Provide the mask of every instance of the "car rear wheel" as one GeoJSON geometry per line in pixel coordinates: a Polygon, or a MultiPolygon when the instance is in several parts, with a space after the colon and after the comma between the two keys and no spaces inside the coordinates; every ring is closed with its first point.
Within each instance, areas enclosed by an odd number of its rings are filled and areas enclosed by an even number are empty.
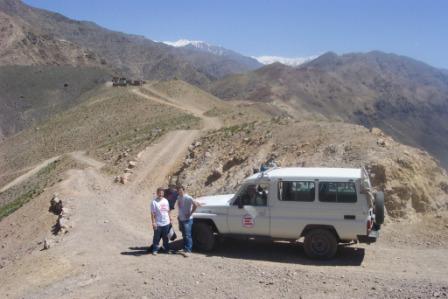
{"type": "Polygon", "coordinates": [[[197,249],[201,251],[210,251],[214,249],[215,244],[216,240],[214,232],[212,226],[209,224],[204,222],[200,222],[198,223],[194,223],[193,226],[192,232],[193,242],[193,246],[197,249]]]}
{"type": "Polygon", "coordinates": [[[311,258],[322,259],[328,259],[333,258],[337,251],[337,239],[333,233],[326,229],[313,229],[306,234],[304,244],[304,249],[307,256],[311,258]]]}

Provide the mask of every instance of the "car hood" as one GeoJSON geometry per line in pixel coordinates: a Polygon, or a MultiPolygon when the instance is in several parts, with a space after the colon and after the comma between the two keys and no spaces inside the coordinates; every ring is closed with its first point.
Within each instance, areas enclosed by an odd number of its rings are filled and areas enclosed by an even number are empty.
{"type": "Polygon", "coordinates": [[[230,202],[230,201],[234,196],[234,194],[226,194],[222,195],[206,196],[197,198],[196,200],[200,205],[201,206],[229,206],[230,202]]]}

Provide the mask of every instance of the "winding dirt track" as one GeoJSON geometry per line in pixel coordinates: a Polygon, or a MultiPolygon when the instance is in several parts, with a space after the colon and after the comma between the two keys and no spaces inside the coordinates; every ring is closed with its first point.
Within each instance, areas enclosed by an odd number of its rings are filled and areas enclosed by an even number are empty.
{"type": "MultiPolygon", "coordinates": [[[[119,288],[123,282],[136,280],[139,275],[133,270],[127,270],[138,266],[137,260],[131,259],[125,254],[119,254],[134,246],[148,246],[151,241],[151,232],[149,222],[149,203],[152,198],[155,188],[166,184],[167,175],[178,167],[190,144],[203,132],[221,127],[221,122],[217,119],[203,116],[200,107],[185,107],[173,100],[167,101],[160,97],[151,97],[134,88],[133,93],[144,98],[188,112],[203,119],[202,130],[179,130],[169,132],[154,144],[139,154],[138,163],[127,185],[112,184],[112,178],[106,176],[99,171],[103,164],[80,152],[72,153],[72,157],[88,165],[88,169],[80,170],[73,169],[69,171],[66,179],[57,186],[55,191],[65,200],[65,205],[68,209],[70,228],[68,233],[51,250],[37,254],[32,258],[22,258],[20,265],[12,264],[2,269],[2,283],[0,293],[28,297],[52,297],[57,294],[69,297],[100,297],[110,292],[111,284],[119,288]],[[32,280],[25,284],[15,280],[18,275],[32,280]],[[49,254],[54,262],[48,263],[49,254]],[[30,272],[26,276],[22,271],[30,272]],[[42,275],[49,272],[53,275],[42,275]],[[39,265],[36,269],[32,264],[39,265]]],[[[54,157],[37,166],[29,172],[7,186],[8,188],[24,180],[58,158],[54,157]]]]}
{"type": "MultiPolygon", "coordinates": [[[[446,261],[448,250],[442,245],[430,248],[402,245],[388,237],[371,246],[358,246],[341,248],[337,259],[327,262],[318,262],[305,259],[300,245],[280,243],[228,242],[221,244],[221,249],[209,255],[195,253],[187,259],[179,255],[160,255],[156,257],[147,254],[147,248],[151,242],[152,232],[149,223],[149,203],[155,188],[165,183],[167,175],[178,166],[189,145],[206,130],[218,128],[221,123],[216,119],[203,117],[199,106],[189,111],[203,119],[203,128],[199,130],[177,131],[170,132],[140,154],[138,163],[128,185],[112,184],[112,179],[99,171],[101,165],[82,155],[74,155],[91,166],[83,170],[73,169],[68,172],[66,179],[48,190],[46,196],[57,191],[68,207],[69,233],[55,238],[49,250],[41,251],[35,247],[20,251],[29,242],[36,242],[35,235],[44,230],[49,232],[54,217],[36,228],[36,218],[47,212],[49,198],[38,198],[8,217],[0,223],[0,235],[10,244],[1,250],[0,257],[9,261],[0,271],[0,297],[11,298],[175,298],[184,297],[253,298],[304,297],[308,298],[335,297],[342,298],[391,297],[396,298],[419,297],[446,297],[448,292],[448,265],[446,261]]],[[[135,89],[137,95],[178,108],[189,109],[172,99],[168,102],[162,97],[148,95],[135,89]]],[[[405,227],[391,237],[412,236],[412,231],[405,227]]],[[[386,232],[397,226],[389,224],[384,226],[386,232]]]]}

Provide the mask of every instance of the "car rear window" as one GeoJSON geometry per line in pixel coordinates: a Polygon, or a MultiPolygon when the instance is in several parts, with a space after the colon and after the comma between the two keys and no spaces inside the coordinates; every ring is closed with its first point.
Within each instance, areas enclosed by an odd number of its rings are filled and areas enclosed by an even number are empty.
{"type": "Polygon", "coordinates": [[[310,202],[314,201],[315,197],[315,182],[309,181],[280,181],[279,184],[279,197],[281,201],[291,201],[310,202]]]}
{"type": "Polygon", "coordinates": [[[353,203],[357,201],[357,196],[355,184],[354,182],[319,182],[319,201],[324,202],[347,203],[353,203]]]}

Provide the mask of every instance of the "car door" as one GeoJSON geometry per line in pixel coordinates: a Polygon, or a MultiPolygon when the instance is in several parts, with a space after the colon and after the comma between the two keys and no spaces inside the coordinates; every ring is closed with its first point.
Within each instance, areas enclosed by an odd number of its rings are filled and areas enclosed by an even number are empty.
{"type": "Polygon", "coordinates": [[[235,234],[269,236],[270,234],[270,218],[268,204],[268,193],[269,187],[266,183],[259,184],[251,183],[242,187],[241,192],[239,192],[234,199],[232,204],[229,208],[228,219],[228,225],[230,233],[235,234]]]}

